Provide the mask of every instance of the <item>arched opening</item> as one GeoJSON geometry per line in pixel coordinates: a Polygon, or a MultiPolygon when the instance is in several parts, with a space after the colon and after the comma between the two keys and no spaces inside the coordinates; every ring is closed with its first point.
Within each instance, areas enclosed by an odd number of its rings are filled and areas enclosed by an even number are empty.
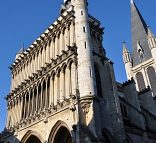
{"type": "Polygon", "coordinates": [[[67,125],[66,124],[66,123],[62,121],[58,121],[53,127],[51,132],[49,136],[48,143],[72,143],[72,137],[67,125]]]}
{"type": "Polygon", "coordinates": [[[35,137],[37,136],[31,135],[27,140],[25,143],[40,143],[42,142],[38,139],[40,138],[35,137]]]}
{"type": "Polygon", "coordinates": [[[147,72],[150,84],[151,88],[153,92],[153,96],[156,96],[156,87],[155,89],[156,85],[156,75],[155,71],[153,67],[149,67],[147,70],[147,72]]]}
{"type": "Polygon", "coordinates": [[[52,143],[72,143],[72,139],[70,134],[67,128],[63,126],[61,127],[60,127],[56,134],[54,138],[54,142],[52,143]]]}
{"type": "Polygon", "coordinates": [[[108,130],[107,129],[103,129],[102,131],[102,135],[105,143],[112,143],[112,136],[108,130]]]}
{"type": "Polygon", "coordinates": [[[102,93],[101,80],[100,73],[98,68],[97,65],[94,65],[95,73],[96,83],[97,91],[97,95],[100,97],[102,97],[102,93]]]}
{"type": "Polygon", "coordinates": [[[140,91],[144,89],[145,89],[145,84],[143,76],[141,72],[139,72],[136,74],[137,84],[138,82],[138,87],[140,91]]]}

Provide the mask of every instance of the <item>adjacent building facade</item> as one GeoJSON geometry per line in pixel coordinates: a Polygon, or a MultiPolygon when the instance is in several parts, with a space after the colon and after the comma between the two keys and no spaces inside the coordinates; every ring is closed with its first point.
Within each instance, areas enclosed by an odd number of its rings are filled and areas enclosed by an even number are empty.
{"type": "MultiPolygon", "coordinates": [[[[129,80],[123,84],[116,82],[113,68],[113,64],[106,56],[105,50],[102,45],[103,34],[104,32],[99,21],[88,13],[87,4],[87,0],[64,0],[59,18],[26,50],[20,50],[16,56],[14,63],[11,65],[12,77],[11,90],[7,98],[7,118],[6,127],[1,136],[1,142],[8,143],[81,143],[145,143],[147,142],[152,143],[156,142],[156,103],[153,97],[153,93],[150,87],[137,91],[134,79],[129,80]]],[[[130,55],[124,46],[125,53],[131,61],[130,55]]],[[[128,67],[133,67],[130,63],[128,67]]]]}

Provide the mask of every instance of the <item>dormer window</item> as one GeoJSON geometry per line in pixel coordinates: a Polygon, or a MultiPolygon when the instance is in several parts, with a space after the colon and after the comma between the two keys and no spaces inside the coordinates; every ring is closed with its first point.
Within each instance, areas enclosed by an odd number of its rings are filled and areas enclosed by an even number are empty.
{"type": "Polygon", "coordinates": [[[138,41],[137,44],[137,51],[141,62],[143,62],[144,58],[144,52],[141,45],[140,41],[138,41]]]}

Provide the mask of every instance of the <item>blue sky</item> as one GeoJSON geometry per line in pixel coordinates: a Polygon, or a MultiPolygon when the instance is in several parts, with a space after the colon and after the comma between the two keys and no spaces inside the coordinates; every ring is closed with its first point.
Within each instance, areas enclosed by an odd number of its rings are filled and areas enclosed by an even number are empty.
{"type": "MultiPolygon", "coordinates": [[[[35,39],[39,37],[42,32],[54,21],[59,15],[60,5],[63,0],[28,0],[24,1],[20,0],[1,0],[0,5],[0,67],[0,131],[2,131],[4,127],[5,123],[6,111],[6,102],[3,98],[9,93],[10,87],[10,80],[11,76],[8,67],[13,61],[17,52],[22,47],[23,43],[26,49],[35,39]]],[[[103,27],[105,27],[105,31],[103,44],[109,58],[114,62],[115,73],[117,81],[122,82],[126,80],[126,76],[122,59],[122,42],[126,41],[128,47],[131,51],[131,44],[130,21],[130,0],[88,0],[89,4],[89,10],[90,14],[100,20],[103,27]]],[[[150,26],[154,33],[156,33],[156,10],[155,8],[156,4],[156,0],[135,0],[137,5],[148,25],[150,26]]]]}

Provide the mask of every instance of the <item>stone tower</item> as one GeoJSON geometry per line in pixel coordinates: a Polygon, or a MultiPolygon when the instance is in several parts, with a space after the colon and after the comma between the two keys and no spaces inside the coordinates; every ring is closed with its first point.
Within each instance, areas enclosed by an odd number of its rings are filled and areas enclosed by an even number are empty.
{"type": "Polygon", "coordinates": [[[154,97],[156,94],[156,88],[155,90],[156,82],[156,76],[155,72],[156,68],[155,63],[156,65],[156,39],[149,27],[146,23],[142,16],[133,0],[131,0],[131,22],[132,42],[132,54],[130,54],[126,49],[124,45],[123,48],[123,58],[127,75],[127,78],[130,79],[133,77],[136,83],[137,89],[138,90],[140,91],[144,89],[148,86],[152,89],[153,95],[154,97]],[[124,60],[127,59],[127,56],[129,60],[124,60]]]}

